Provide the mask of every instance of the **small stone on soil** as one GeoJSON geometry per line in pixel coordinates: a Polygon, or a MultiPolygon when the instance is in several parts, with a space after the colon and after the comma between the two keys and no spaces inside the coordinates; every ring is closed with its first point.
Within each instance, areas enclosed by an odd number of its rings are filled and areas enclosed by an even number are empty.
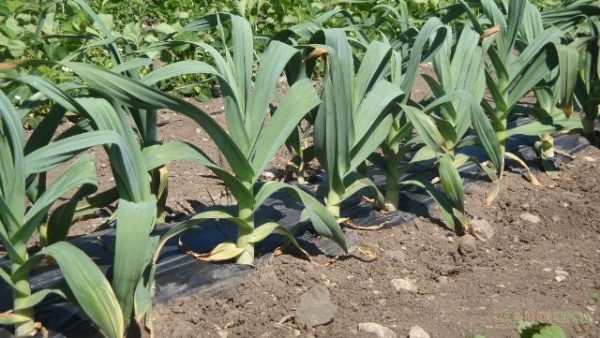
{"type": "Polygon", "coordinates": [[[596,162],[596,159],[592,157],[588,156],[584,157],[584,160],[588,162],[596,162]]]}
{"type": "Polygon", "coordinates": [[[417,325],[413,326],[412,326],[409,332],[409,338],[431,338],[430,336],[424,329],[419,326],[415,326],[417,325]]]}
{"type": "Polygon", "coordinates": [[[274,326],[279,327],[281,326],[288,321],[294,318],[294,315],[290,314],[287,315],[281,318],[278,322],[274,324],[274,326]]]}
{"type": "Polygon", "coordinates": [[[558,222],[560,221],[560,217],[556,215],[555,215],[551,217],[552,221],[554,222],[558,222]]]}
{"type": "Polygon", "coordinates": [[[482,241],[486,241],[491,239],[494,235],[494,231],[492,227],[489,222],[483,219],[473,219],[470,223],[470,228],[473,235],[482,241]]]}
{"type": "Polygon", "coordinates": [[[563,269],[558,267],[554,270],[554,271],[556,275],[560,275],[569,276],[569,273],[563,269]]]}
{"type": "Polygon", "coordinates": [[[397,336],[395,332],[394,332],[390,329],[382,325],[375,323],[371,322],[367,322],[365,323],[359,323],[359,331],[373,334],[380,338],[396,338],[397,336]]]}
{"type": "Polygon", "coordinates": [[[527,222],[534,224],[538,224],[541,221],[539,216],[528,213],[523,213],[520,215],[520,219],[527,222]]]}
{"type": "Polygon", "coordinates": [[[337,306],[330,302],[330,294],[328,289],[323,286],[315,286],[301,296],[301,300],[295,315],[295,323],[302,324],[311,327],[327,324],[332,322],[337,312],[337,306]]]}
{"type": "Polygon", "coordinates": [[[566,280],[567,276],[570,274],[561,268],[557,267],[554,271],[555,275],[555,279],[557,282],[561,282],[565,280],[566,280]]]}
{"type": "Polygon", "coordinates": [[[417,218],[415,219],[414,220],[414,224],[417,230],[419,231],[425,227],[425,223],[423,222],[418,218],[417,218]]]}
{"type": "Polygon", "coordinates": [[[392,286],[397,290],[395,291],[399,291],[403,290],[411,292],[417,292],[418,289],[416,285],[413,281],[406,279],[395,279],[391,280],[391,282],[392,286]]]}
{"type": "Polygon", "coordinates": [[[384,256],[385,258],[393,262],[404,263],[406,259],[406,255],[403,250],[392,250],[384,252],[384,256]]]}
{"type": "Polygon", "coordinates": [[[271,181],[275,179],[276,177],[274,173],[268,171],[264,171],[260,176],[261,179],[267,181],[271,181]]]}
{"type": "Polygon", "coordinates": [[[228,336],[228,331],[227,331],[224,329],[219,328],[221,327],[215,326],[216,332],[217,330],[217,336],[218,334],[219,338],[227,338],[228,336]]]}
{"type": "Polygon", "coordinates": [[[477,245],[475,237],[471,235],[467,234],[459,238],[458,243],[458,248],[460,253],[463,254],[471,253],[476,251],[477,249],[477,245]]]}
{"type": "Polygon", "coordinates": [[[556,274],[555,279],[557,282],[561,282],[565,280],[566,280],[567,276],[569,276],[569,273],[565,271],[561,268],[557,268],[554,270],[555,276],[556,274]]]}

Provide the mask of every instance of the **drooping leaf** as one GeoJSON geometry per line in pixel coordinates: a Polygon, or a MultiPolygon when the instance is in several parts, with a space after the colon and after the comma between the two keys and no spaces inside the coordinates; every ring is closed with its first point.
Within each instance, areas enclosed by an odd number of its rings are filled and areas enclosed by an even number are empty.
{"type": "Polygon", "coordinates": [[[85,253],[68,242],[59,242],[47,247],[32,257],[13,274],[13,279],[19,279],[28,274],[31,269],[47,256],[51,257],[57,262],[71,292],[78,304],[87,315],[102,331],[107,336],[113,338],[121,338],[124,333],[124,321],[118,301],[103,273],[85,253]]]}

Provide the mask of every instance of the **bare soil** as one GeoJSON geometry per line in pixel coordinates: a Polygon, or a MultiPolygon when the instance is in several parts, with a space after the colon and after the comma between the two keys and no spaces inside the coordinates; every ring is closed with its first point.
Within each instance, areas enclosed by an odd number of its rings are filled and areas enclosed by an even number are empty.
{"type": "Polygon", "coordinates": [[[222,290],[214,297],[193,295],[175,299],[166,305],[156,305],[154,325],[157,337],[376,337],[358,330],[358,323],[374,322],[388,327],[400,337],[406,337],[412,325],[419,325],[433,337],[467,337],[479,332],[491,337],[515,337],[517,319],[559,323],[570,337],[600,337],[599,309],[597,303],[600,290],[600,191],[599,178],[600,150],[590,147],[577,155],[576,160],[561,167],[561,178],[555,181],[540,176],[544,187],[533,186],[519,174],[507,173],[498,197],[489,208],[482,205],[489,188],[487,184],[470,186],[466,196],[467,209],[471,216],[486,219],[492,226],[495,234],[488,242],[478,241],[475,252],[461,254],[458,248],[459,238],[440,226],[439,220],[421,217],[408,223],[379,230],[359,232],[359,246],[377,255],[377,259],[367,263],[349,255],[332,261],[323,256],[315,257],[316,264],[286,254],[260,261],[239,287],[222,290]],[[331,324],[308,328],[295,323],[294,316],[302,294],[317,285],[327,287],[338,310],[331,324]],[[390,281],[399,278],[413,280],[419,290],[413,292],[395,289],[390,281]],[[521,219],[525,213],[540,217],[536,224],[521,219]],[[568,274],[562,282],[557,278],[563,270],[568,274]]]}

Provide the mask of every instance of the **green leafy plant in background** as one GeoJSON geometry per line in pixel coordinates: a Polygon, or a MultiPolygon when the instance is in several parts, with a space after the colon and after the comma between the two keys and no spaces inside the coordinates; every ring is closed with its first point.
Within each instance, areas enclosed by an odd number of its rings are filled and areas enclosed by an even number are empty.
{"type": "Polygon", "coordinates": [[[57,6],[57,2],[31,2],[18,0],[4,1],[0,6],[0,60],[47,57],[53,59],[62,58],[79,47],[74,41],[78,41],[87,35],[85,19],[70,6],[57,6]],[[65,20],[69,16],[71,20],[65,20]]]}
{"type": "Polygon", "coordinates": [[[521,338],[566,338],[566,335],[560,326],[546,323],[530,323],[525,321],[521,321],[518,325],[517,329],[521,338]]]}
{"type": "MultiPolygon", "coordinates": [[[[209,2],[179,1],[121,1],[109,0],[37,2],[28,2],[24,0],[11,0],[0,4],[0,60],[29,58],[53,60],[75,60],[89,62],[108,68],[121,66],[108,45],[117,46],[129,59],[132,53],[140,55],[142,51],[152,60],[167,63],[189,58],[197,52],[194,44],[183,44],[159,51],[150,51],[146,47],[175,35],[180,39],[195,42],[214,43],[216,37],[212,34],[195,34],[189,31],[181,32],[181,28],[196,18],[219,11],[233,12],[245,17],[251,22],[258,43],[257,50],[262,51],[271,37],[291,26],[305,27],[317,23],[335,27],[348,27],[364,42],[366,35],[395,34],[395,21],[400,22],[399,7],[408,21],[404,2],[389,4],[378,1],[336,2],[294,0],[271,3],[260,1],[230,1],[226,0],[209,2]]],[[[171,90],[180,95],[192,95],[201,100],[208,100],[212,97],[209,88],[198,81],[205,82],[206,78],[195,76],[181,76],[162,84],[160,88],[171,90]]],[[[56,71],[54,67],[40,67],[34,71],[57,82],[70,79],[68,73],[56,71]]],[[[27,99],[31,94],[25,85],[17,88],[4,89],[11,100],[27,99]]],[[[32,113],[31,124],[35,126],[43,111],[32,113]]],[[[151,61],[142,65],[147,69],[151,66],[151,61]]]]}
{"type": "Polygon", "coordinates": [[[454,2],[442,0],[407,0],[406,3],[411,16],[418,18],[425,18],[432,14],[431,12],[437,11],[453,3],[454,2]]]}
{"type": "MultiPolygon", "coordinates": [[[[555,325],[546,323],[531,323],[524,321],[520,321],[517,326],[517,330],[520,338],[566,338],[567,336],[559,325],[555,325]]],[[[479,333],[468,337],[471,338],[485,338],[487,337],[484,333],[479,333]]]]}
{"type": "Polygon", "coordinates": [[[482,333],[478,333],[471,336],[468,336],[468,338],[486,338],[486,336],[482,333]]]}
{"type": "Polygon", "coordinates": [[[392,104],[405,94],[399,88],[383,78],[384,70],[389,66],[392,50],[388,43],[373,41],[367,48],[359,68],[355,72],[354,65],[354,56],[345,32],[340,29],[326,29],[316,33],[310,41],[313,50],[309,52],[307,64],[308,74],[312,73],[317,61],[313,56],[323,56],[324,67],[321,97],[322,103],[319,107],[314,122],[314,137],[315,153],[327,176],[327,197],[326,201],[328,208],[335,217],[339,217],[341,202],[364,188],[370,189],[379,208],[384,208],[384,198],[376,187],[366,176],[359,174],[357,170],[385,138],[391,126],[393,118],[390,112],[398,106],[392,104]]]}
{"type": "MultiPolygon", "coordinates": [[[[600,8],[597,4],[597,0],[567,0],[562,2],[559,6],[551,7],[540,7],[543,9],[541,13],[544,25],[544,27],[555,27],[561,30],[565,35],[569,37],[569,42],[583,35],[590,35],[596,30],[594,26],[600,14],[600,8]]],[[[533,3],[539,6],[540,1],[533,1],[533,3]]]]}

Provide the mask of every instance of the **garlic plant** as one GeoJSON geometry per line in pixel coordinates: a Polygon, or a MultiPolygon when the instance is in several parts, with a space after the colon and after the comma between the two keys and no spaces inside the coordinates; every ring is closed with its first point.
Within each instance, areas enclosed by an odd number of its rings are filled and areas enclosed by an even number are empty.
{"type": "Polygon", "coordinates": [[[340,29],[327,29],[317,32],[309,42],[314,49],[308,53],[307,70],[310,75],[318,60],[310,57],[317,55],[322,57],[324,65],[323,86],[321,93],[322,102],[317,111],[314,123],[314,137],[315,153],[327,176],[327,208],[336,217],[340,217],[340,204],[346,199],[364,188],[370,189],[379,208],[385,208],[384,197],[370,180],[357,172],[357,168],[373,153],[386,137],[393,121],[392,112],[398,108],[396,103],[404,94],[401,89],[384,79],[384,73],[392,55],[391,45],[376,40],[368,46],[358,69],[354,67],[354,56],[345,32],[340,29]]]}

